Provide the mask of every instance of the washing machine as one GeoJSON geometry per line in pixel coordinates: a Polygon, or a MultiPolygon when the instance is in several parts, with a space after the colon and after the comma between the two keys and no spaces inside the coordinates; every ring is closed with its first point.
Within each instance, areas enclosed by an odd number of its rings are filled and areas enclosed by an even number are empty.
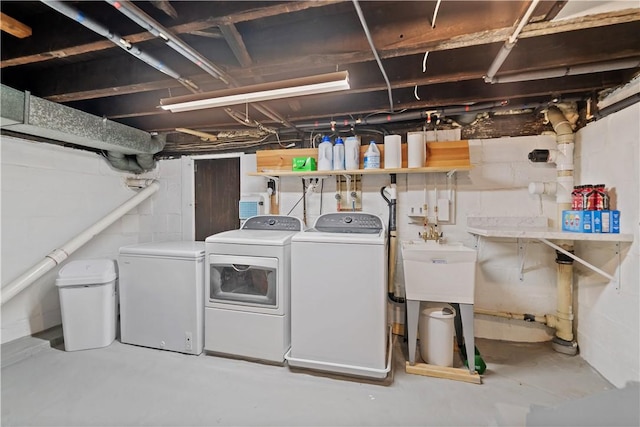
{"type": "Polygon", "coordinates": [[[317,218],[313,228],[297,234],[292,238],[291,291],[292,323],[291,350],[285,355],[289,366],[372,378],[386,378],[391,366],[391,348],[390,329],[387,323],[387,243],[385,225],[380,217],[370,213],[349,212],[324,214],[317,218]]]}
{"type": "Polygon", "coordinates": [[[227,231],[210,236],[205,240],[206,254],[205,337],[204,348],[206,352],[280,364],[284,364],[284,356],[290,346],[290,330],[291,326],[290,297],[291,238],[303,229],[302,222],[297,217],[274,215],[259,215],[247,219],[239,230],[227,231]]]}

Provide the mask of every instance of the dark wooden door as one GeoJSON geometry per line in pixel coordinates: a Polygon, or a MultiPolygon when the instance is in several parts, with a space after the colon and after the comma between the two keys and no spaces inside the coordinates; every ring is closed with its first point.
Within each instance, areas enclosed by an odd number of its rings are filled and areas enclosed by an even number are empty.
{"type": "Polygon", "coordinates": [[[240,162],[238,157],[230,158],[195,160],[195,240],[204,241],[207,237],[220,232],[239,228],[240,170],[240,162]]]}

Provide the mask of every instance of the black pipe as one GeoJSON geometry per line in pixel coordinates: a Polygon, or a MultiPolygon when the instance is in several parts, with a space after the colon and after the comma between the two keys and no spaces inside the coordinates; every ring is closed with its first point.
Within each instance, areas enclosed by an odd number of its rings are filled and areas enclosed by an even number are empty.
{"type": "MultiPolygon", "coordinates": [[[[389,203],[390,203],[389,231],[397,231],[397,221],[396,217],[397,213],[397,198],[392,198],[389,203]]],[[[391,185],[396,185],[396,174],[390,174],[391,185]]]]}
{"type": "MultiPolygon", "coordinates": [[[[381,196],[387,203],[389,210],[389,223],[387,231],[387,242],[390,242],[390,237],[391,231],[396,231],[396,221],[395,217],[396,205],[396,199],[389,199],[385,196],[384,191],[387,187],[381,187],[380,192],[381,196]]],[[[406,299],[402,297],[398,297],[392,292],[388,292],[388,296],[389,300],[395,303],[404,304],[406,299]]],[[[391,178],[391,183],[394,184],[396,183],[396,174],[390,174],[391,178]]],[[[387,261],[388,265],[388,270],[390,267],[390,251],[388,251],[387,261]]]]}
{"type": "MultiPolygon", "coordinates": [[[[447,115],[454,115],[472,112],[479,112],[488,111],[499,107],[503,107],[507,104],[506,101],[493,102],[457,107],[435,108],[431,110],[414,111],[395,114],[382,114],[375,116],[356,119],[351,118],[339,120],[320,121],[294,124],[298,129],[310,128],[325,128],[338,125],[343,126],[369,125],[424,119],[432,115],[441,117],[447,115]]],[[[521,108],[533,108],[529,106],[521,108]]],[[[540,106],[544,104],[538,104],[535,106],[540,106]]]]}
{"type": "MultiPolygon", "coordinates": [[[[555,262],[558,264],[562,264],[571,265],[574,263],[574,260],[570,257],[563,253],[557,250],[556,251],[556,258],[555,262]]],[[[572,253],[575,251],[569,251],[568,252],[572,253]]]]}
{"type": "Polygon", "coordinates": [[[634,104],[640,101],[640,92],[633,95],[606,107],[598,111],[599,112],[595,115],[597,119],[601,119],[605,117],[610,114],[614,113],[634,104]]]}

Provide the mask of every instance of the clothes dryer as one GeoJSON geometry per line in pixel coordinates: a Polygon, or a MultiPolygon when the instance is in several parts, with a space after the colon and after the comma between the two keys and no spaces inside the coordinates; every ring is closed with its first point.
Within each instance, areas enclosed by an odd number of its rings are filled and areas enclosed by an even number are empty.
{"type": "Polygon", "coordinates": [[[290,346],[290,272],[291,238],[303,229],[301,221],[296,217],[273,215],[259,215],[247,219],[241,229],[222,232],[209,237],[205,241],[206,252],[205,339],[204,348],[207,352],[277,363],[283,363],[285,354],[290,346]]]}

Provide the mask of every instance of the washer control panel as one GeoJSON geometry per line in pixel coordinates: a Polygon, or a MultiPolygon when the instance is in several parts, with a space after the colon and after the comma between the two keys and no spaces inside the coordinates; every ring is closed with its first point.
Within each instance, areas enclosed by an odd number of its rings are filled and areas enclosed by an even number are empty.
{"type": "Polygon", "coordinates": [[[316,221],[314,228],[320,232],[343,233],[378,234],[384,227],[381,218],[376,215],[366,213],[352,212],[344,213],[332,213],[321,215],[316,221]]]}
{"type": "Polygon", "coordinates": [[[302,231],[302,221],[296,217],[275,215],[259,215],[248,218],[240,229],[257,230],[268,230],[291,231],[302,231]]]}

